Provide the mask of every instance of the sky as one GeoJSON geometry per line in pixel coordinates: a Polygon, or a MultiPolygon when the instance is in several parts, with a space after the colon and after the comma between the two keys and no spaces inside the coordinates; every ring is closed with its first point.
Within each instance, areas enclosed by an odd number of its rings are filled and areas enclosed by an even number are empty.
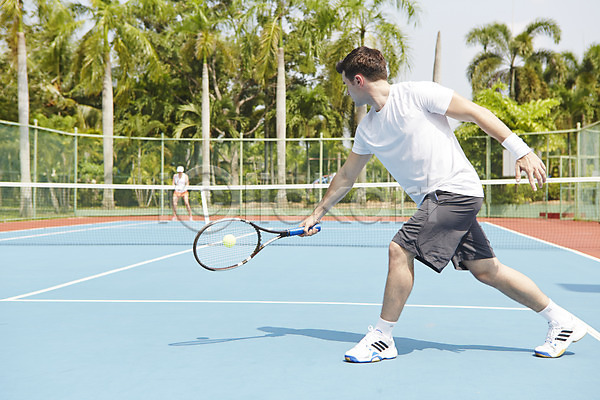
{"type": "Polygon", "coordinates": [[[540,18],[550,18],[556,21],[562,30],[562,37],[559,44],[555,44],[548,37],[540,36],[535,46],[556,51],[572,51],[580,61],[586,49],[592,44],[600,42],[600,0],[415,0],[421,8],[418,26],[407,26],[404,16],[398,19],[409,40],[411,63],[411,69],[400,76],[400,80],[413,81],[432,80],[434,55],[437,32],[441,32],[442,53],[441,70],[441,83],[467,98],[472,99],[470,85],[466,77],[466,69],[469,63],[481,48],[476,46],[466,46],[465,39],[467,32],[475,27],[497,22],[505,23],[512,31],[513,35],[522,32],[526,25],[540,18]]]}
{"type": "Polygon", "coordinates": [[[422,10],[419,23],[416,27],[408,26],[402,22],[411,47],[411,56],[412,70],[401,74],[401,80],[410,81],[432,80],[436,38],[437,32],[441,32],[442,53],[441,70],[441,84],[451,88],[464,97],[471,98],[471,88],[466,76],[466,70],[469,63],[481,48],[468,46],[465,42],[466,33],[475,27],[497,22],[506,24],[515,35],[523,31],[528,24],[539,18],[550,18],[556,21],[562,31],[561,41],[557,44],[544,36],[535,42],[536,47],[549,49],[557,52],[572,51],[580,61],[587,47],[595,43],[600,44],[600,1],[594,0],[417,0],[422,10]]]}

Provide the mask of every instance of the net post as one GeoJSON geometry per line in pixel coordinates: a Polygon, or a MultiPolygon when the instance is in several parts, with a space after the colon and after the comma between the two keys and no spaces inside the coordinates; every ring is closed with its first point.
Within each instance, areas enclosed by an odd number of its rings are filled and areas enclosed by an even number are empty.
{"type": "MultiPolygon", "coordinates": [[[[164,132],[161,132],[161,166],[160,181],[161,187],[164,187],[164,132]]],[[[160,193],[160,201],[159,220],[165,215],[164,212],[164,189],[161,188],[160,193]]]]}
{"type": "MultiPolygon", "coordinates": [[[[244,177],[243,168],[243,136],[241,132],[240,133],[240,141],[239,145],[240,147],[239,168],[239,184],[242,185],[244,184],[243,175],[244,177]]],[[[242,211],[241,208],[243,200],[243,195],[241,189],[239,192],[239,205],[240,205],[239,209],[240,215],[242,211]]]]}
{"type": "MultiPolygon", "coordinates": [[[[546,135],[546,162],[547,176],[550,169],[550,156],[549,139],[550,139],[549,135],[546,135]]],[[[545,192],[545,194],[546,216],[549,211],[549,185],[547,182],[544,186],[545,192]]]]}
{"type": "MultiPolygon", "coordinates": [[[[78,129],[76,126],[74,129],[74,183],[76,184],[78,181],[78,129]]],[[[77,187],[75,187],[74,190],[74,216],[78,215],[77,214],[77,187]]]]}
{"type": "MultiPolygon", "coordinates": [[[[321,179],[323,176],[323,156],[324,152],[323,141],[323,132],[321,131],[319,135],[319,174],[318,183],[321,183],[321,179]]],[[[323,195],[322,190],[323,189],[319,188],[319,200],[321,200],[323,195]]]]}
{"type": "MultiPolygon", "coordinates": [[[[38,136],[38,120],[34,119],[34,134],[33,167],[33,182],[37,183],[38,179],[37,178],[37,158],[38,136]]],[[[37,198],[37,189],[35,186],[33,189],[32,209],[33,207],[32,214],[34,219],[36,218],[37,198]]]]}
{"type": "Polygon", "coordinates": [[[401,216],[404,217],[405,215],[405,193],[403,188],[400,188],[401,196],[401,216]]]}
{"type": "MultiPolygon", "coordinates": [[[[581,123],[577,121],[576,130],[576,176],[581,177],[581,144],[581,123]]],[[[579,182],[575,182],[575,218],[580,218],[580,210],[581,186],[579,182]]]]}
{"type": "Polygon", "coordinates": [[[202,187],[200,191],[201,201],[205,224],[209,224],[210,220],[207,204],[206,196],[205,192],[208,190],[204,187],[202,187]]]}
{"type": "MultiPolygon", "coordinates": [[[[486,176],[486,180],[490,181],[491,177],[491,138],[488,134],[486,137],[486,170],[485,172],[486,176]]],[[[491,189],[491,185],[486,185],[486,193],[485,197],[486,205],[486,217],[490,217],[491,213],[491,194],[492,196],[491,189]]]]}

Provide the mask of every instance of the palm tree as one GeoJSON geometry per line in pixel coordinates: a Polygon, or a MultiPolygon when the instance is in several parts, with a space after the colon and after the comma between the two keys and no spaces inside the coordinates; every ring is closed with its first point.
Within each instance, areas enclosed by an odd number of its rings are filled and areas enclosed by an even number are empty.
{"type": "MultiPolygon", "coordinates": [[[[420,10],[415,0],[376,0],[372,2],[365,0],[351,0],[353,1],[342,2],[338,10],[339,32],[339,37],[330,48],[327,56],[331,81],[338,83],[334,85],[333,91],[340,91],[330,96],[339,98],[344,89],[339,79],[334,79],[337,74],[334,67],[337,61],[341,60],[353,49],[360,46],[367,46],[379,48],[386,59],[390,73],[390,78],[396,77],[402,69],[408,67],[409,48],[406,35],[396,21],[391,19],[390,13],[381,12],[384,8],[404,14],[407,23],[417,24],[420,10]]],[[[354,108],[354,117],[348,131],[353,132],[366,113],[366,106],[354,108]]]]}
{"type": "MultiPolygon", "coordinates": [[[[243,70],[237,61],[239,51],[237,42],[241,36],[240,31],[247,17],[242,13],[241,3],[237,1],[224,3],[216,2],[209,4],[200,0],[186,3],[184,10],[186,17],[175,31],[183,35],[184,43],[181,54],[190,63],[195,63],[192,57],[202,62],[201,100],[201,108],[196,107],[193,98],[189,103],[179,107],[178,112],[181,119],[175,130],[175,137],[181,137],[188,129],[195,137],[199,131],[202,136],[202,183],[205,187],[211,183],[211,148],[211,132],[215,131],[221,136],[233,137],[244,134],[243,130],[238,132],[230,123],[240,117],[238,101],[245,96],[242,90],[225,101],[221,87],[226,90],[236,85],[236,80],[233,76],[243,70]],[[223,38],[220,32],[235,32],[228,40],[223,38]],[[211,107],[211,98],[221,106],[211,107]],[[232,116],[230,110],[237,109],[236,116],[232,116]],[[217,119],[217,124],[212,122],[213,117],[217,119]],[[221,122],[225,125],[218,126],[221,122]]],[[[226,153],[232,157],[231,163],[233,184],[237,184],[239,176],[235,159],[239,154],[236,147],[226,153]]]]}
{"type": "MultiPolygon", "coordinates": [[[[373,2],[365,0],[353,0],[342,2],[339,7],[340,37],[333,45],[329,54],[330,75],[337,76],[334,67],[336,62],[342,59],[354,48],[361,46],[368,46],[380,49],[387,61],[391,79],[396,77],[402,69],[408,67],[409,48],[406,35],[396,21],[390,19],[389,13],[384,13],[383,9],[393,10],[404,15],[407,23],[417,24],[420,10],[416,1],[410,0],[374,0],[373,2]]],[[[350,123],[348,132],[353,132],[367,112],[367,106],[356,107],[352,104],[354,119],[349,119],[350,123]]],[[[340,97],[344,90],[340,79],[331,79],[334,83],[334,90],[339,92],[331,95],[340,97]]],[[[358,178],[361,183],[366,180],[366,167],[358,178]]],[[[359,201],[364,201],[365,193],[363,189],[359,193],[359,201]]],[[[351,102],[344,105],[349,106],[351,102]]]]}
{"type": "MultiPolygon", "coordinates": [[[[258,1],[255,9],[260,19],[264,21],[261,34],[259,56],[257,62],[260,67],[258,68],[259,80],[266,88],[269,79],[275,70],[276,76],[276,127],[277,147],[277,183],[282,184],[286,183],[286,79],[284,49],[284,37],[283,22],[292,7],[292,3],[286,4],[285,0],[275,0],[266,2],[258,1]]],[[[285,192],[278,191],[278,201],[284,201],[285,192]]]]}
{"type": "Polygon", "coordinates": [[[196,58],[202,61],[202,168],[202,185],[207,187],[210,183],[210,131],[211,127],[210,118],[209,77],[208,59],[219,49],[223,51],[225,46],[219,35],[218,26],[227,21],[227,14],[219,7],[210,7],[202,2],[202,7],[195,7],[196,17],[200,22],[195,43],[195,54],[196,58]]]}
{"type": "MultiPolygon", "coordinates": [[[[516,133],[531,132],[542,132],[556,129],[554,121],[554,111],[561,102],[554,98],[531,101],[520,105],[514,100],[504,94],[507,88],[505,83],[497,83],[491,88],[483,89],[475,94],[473,101],[478,104],[490,110],[502,120],[506,122],[507,126],[516,133]]],[[[486,148],[485,141],[476,140],[472,137],[481,137],[484,133],[479,126],[473,123],[462,123],[455,132],[461,145],[470,158],[474,166],[481,176],[486,176],[486,164],[485,160],[486,148]]],[[[528,140],[533,148],[546,147],[545,136],[530,136],[528,140]]],[[[492,150],[491,160],[502,160],[502,147],[493,145],[492,150]]],[[[501,177],[501,163],[492,163],[491,178],[501,177]]],[[[549,146],[551,151],[565,146],[561,137],[550,142],[549,146]]]]}
{"type": "MultiPolygon", "coordinates": [[[[326,94],[323,86],[318,85],[313,88],[300,85],[295,85],[290,88],[290,99],[288,103],[288,109],[290,117],[288,120],[288,126],[290,135],[298,138],[311,138],[318,137],[320,133],[327,137],[331,137],[332,133],[337,131],[337,127],[341,126],[342,122],[342,116],[331,107],[331,101],[326,94]]],[[[310,142],[304,142],[306,147],[305,151],[301,153],[296,151],[297,154],[303,154],[305,159],[301,160],[297,155],[295,164],[306,163],[306,168],[307,174],[305,181],[309,183],[314,181],[314,176],[310,174],[310,163],[309,159],[310,149],[310,142]]],[[[335,142],[326,143],[327,148],[325,150],[331,154],[335,152],[339,153],[343,152],[343,146],[342,142],[337,141],[335,142]]],[[[290,152],[294,153],[294,148],[292,147],[290,152]]],[[[299,148],[299,144],[295,146],[299,148]]]]}
{"type": "Polygon", "coordinates": [[[598,111],[598,101],[600,101],[600,44],[593,44],[586,50],[580,62],[572,52],[565,52],[555,55],[550,61],[543,74],[544,79],[550,87],[552,94],[562,100],[561,108],[557,116],[557,123],[560,129],[572,128],[578,122],[584,125],[600,118],[600,111],[598,111]]]}
{"type": "Polygon", "coordinates": [[[60,94],[62,91],[63,82],[70,72],[69,66],[72,60],[74,36],[76,30],[83,25],[83,21],[77,21],[70,9],[63,4],[60,0],[38,0],[37,16],[40,21],[40,32],[35,38],[39,44],[39,49],[34,56],[38,62],[37,68],[46,73],[49,83],[53,88],[47,88],[60,94]]]}
{"type": "MultiPolygon", "coordinates": [[[[83,37],[78,50],[81,76],[83,90],[89,94],[102,93],[102,125],[104,164],[104,183],[109,184],[113,183],[113,126],[114,122],[113,79],[113,64],[112,51],[116,54],[121,73],[120,80],[125,81],[129,72],[133,70],[136,57],[143,59],[146,63],[145,68],[152,79],[158,80],[162,72],[162,67],[154,50],[148,39],[132,19],[131,8],[137,4],[122,3],[117,0],[90,0],[91,7],[79,3],[75,8],[83,15],[90,15],[94,25],[83,37]]],[[[104,193],[103,206],[107,208],[114,208],[114,195],[112,190],[106,189],[104,193]]]]}
{"type": "MultiPolygon", "coordinates": [[[[77,21],[72,10],[59,0],[37,0],[37,11],[36,16],[39,22],[39,27],[30,37],[30,41],[37,50],[31,56],[31,63],[33,67],[33,72],[41,76],[41,94],[45,96],[43,101],[51,106],[46,108],[44,114],[52,113],[58,116],[66,116],[75,115],[77,119],[77,127],[81,129],[100,129],[101,109],[79,103],[71,96],[70,89],[72,88],[74,75],[72,65],[75,47],[75,33],[82,25],[84,21],[77,21]]],[[[48,127],[58,128],[56,125],[48,127]]]]}
{"type": "Polygon", "coordinates": [[[543,49],[534,49],[533,40],[540,35],[546,35],[558,43],[561,37],[561,29],[553,19],[539,19],[527,25],[524,31],[515,36],[505,24],[499,23],[494,23],[472,29],[466,36],[466,44],[471,45],[481,45],[484,49],[474,57],[467,69],[467,76],[475,93],[481,89],[490,87],[499,80],[508,85],[509,94],[512,99],[517,99],[516,87],[517,71],[521,68],[520,64],[547,60],[553,55],[551,51],[543,49]]]}
{"type": "MultiPolygon", "coordinates": [[[[24,12],[23,7],[23,0],[2,0],[0,4],[0,23],[4,26],[10,26],[10,34],[11,38],[9,46],[16,52],[17,75],[18,87],[18,113],[20,137],[20,151],[19,149],[21,182],[26,183],[31,183],[30,151],[29,144],[29,99],[27,65],[27,53],[23,19],[24,12]]],[[[32,191],[30,187],[23,187],[21,191],[20,214],[24,217],[28,217],[32,215],[32,191]]]]}
{"type": "Polygon", "coordinates": [[[600,111],[597,106],[600,100],[600,44],[594,44],[589,47],[584,54],[583,58],[577,73],[577,77],[575,81],[575,96],[580,105],[578,110],[581,116],[581,124],[586,125],[600,118],[600,111]]]}

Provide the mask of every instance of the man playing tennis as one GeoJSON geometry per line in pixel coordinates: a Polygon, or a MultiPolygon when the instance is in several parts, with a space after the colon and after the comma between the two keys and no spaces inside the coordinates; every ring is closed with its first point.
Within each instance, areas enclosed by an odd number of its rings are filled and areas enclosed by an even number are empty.
{"type": "Polygon", "coordinates": [[[475,170],[464,154],[448,122],[447,117],[475,123],[489,135],[497,140],[515,156],[517,181],[525,171],[534,192],[546,182],[546,167],[531,149],[490,111],[433,82],[407,82],[390,85],[387,81],[386,61],[378,50],[359,46],[335,66],[356,106],[370,105],[371,109],[357,127],[354,144],[348,159],[332,181],[325,195],[310,216],[301,223],[307,235],[316,234],[309,227],[314,225],[349,192],[359,174],[374,153],[419,207],[393,238],[389,246],[389,264],[382,309],[378,322],[359,343],[344,355],[347,362],[371,362],[395,358],[398,354],[393,339],[392,330],[401,313],[413,286],[415,258],[439,273],[451,261],[456,269],[471,271],[476,279],[497,289],[509,297],[538,313],[548,321],[549,330],[544,344],[535,348],[535,355],[542,357],[560,357],[571,343],[580,339],[587,333],[586,325],[571,314],[551,301],[528,277],[500,263],[476,218],[483,201],[482,185],[475,170]]]}

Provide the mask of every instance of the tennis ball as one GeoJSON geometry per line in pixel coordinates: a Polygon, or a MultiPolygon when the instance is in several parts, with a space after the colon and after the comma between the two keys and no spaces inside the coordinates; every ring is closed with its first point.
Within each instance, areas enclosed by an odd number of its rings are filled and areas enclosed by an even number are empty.
{"type": "Polygon", "coordinates": [[[235,236],[231,234],[228,234],[223,237],[223,245],[229,248],[233,247],[236,244],[236,240],[235,236]]]}

